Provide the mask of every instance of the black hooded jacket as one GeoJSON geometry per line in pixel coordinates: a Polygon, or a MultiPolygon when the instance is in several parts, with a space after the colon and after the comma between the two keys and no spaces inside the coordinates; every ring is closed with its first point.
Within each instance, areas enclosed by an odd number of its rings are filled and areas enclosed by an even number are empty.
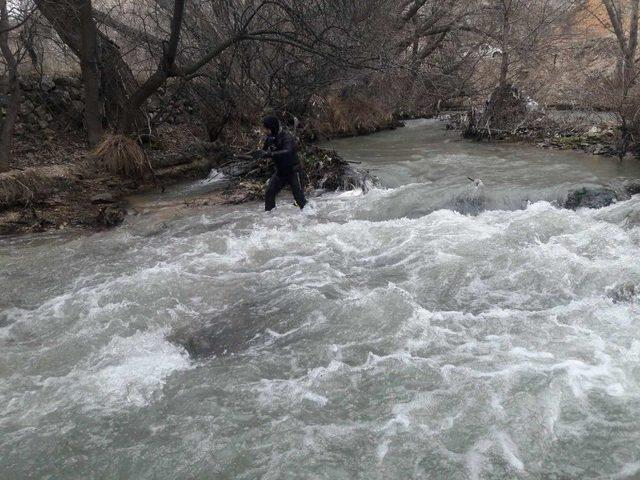
{"type": "Polygon", "coordinates": [[[271,129],[272,135],[268,136],[262,149],[268,152],[273,159],[278,173],[286,173],[291,171],[300,163],[297,154],[297,143],[294,137],[288,132],[280,129],[279,123],[271,122],[269,118],[264,121],[265,126],[271,129]]]}

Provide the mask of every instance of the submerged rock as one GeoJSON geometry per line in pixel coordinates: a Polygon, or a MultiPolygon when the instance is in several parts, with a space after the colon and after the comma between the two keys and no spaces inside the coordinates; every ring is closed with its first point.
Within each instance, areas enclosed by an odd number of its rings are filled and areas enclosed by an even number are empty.
{"type": "Polygon", "coordinates": [[[612,299],[614,303],[618,303],[627,302],[633,301],[637,293],[637,290],[635,284],[631,282],[627,282],[622,284],[617,285],[607,291],[607,296],[612,299]]]}
{"type": "Polygon", "coordinates": [[[616,202],[620,198],[617,192],[609,188],[603,187],[585,187],[572,191],[569,193],[564,205],[565,208],[575,210],[579,208],[589,208],[596,209],[606,207],[616,202]]]}
{"type": "Polygon", "coordinates": [[[199,327],[187,327],[179,329],[169,336],[169,340],[185,349],[191,358],[198,359],[213,357],[221,357],[234,354],[245,350],[261,337],[268,328],[268,324],[257,321],[252,317],[229,319],[214,318],[199,327]]]}
{"type": "Polygon", "coordinates": [[[632,180],[624,183],[624,188],[626,192],[629,196],[634,196],[632,195],[640,194],[640,180],[632,180]]]}

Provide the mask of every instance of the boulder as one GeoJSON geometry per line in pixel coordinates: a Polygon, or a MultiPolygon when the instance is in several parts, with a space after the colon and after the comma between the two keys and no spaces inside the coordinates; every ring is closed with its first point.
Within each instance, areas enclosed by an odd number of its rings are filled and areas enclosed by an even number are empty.
{"type": "Polygon", "coordinates": [[[607,296],[612,299],[614,303],[618,303],[629,302],[633,301],[638,292],[634,283],[630,282],[626,282],[615,286],[607,290],[607,296]]]}
{"type": "Polygon", "coordinates": [[[632,180],[624,183],[624,188],[627,194],[631,196],[635,195],[640,194],[640,180],[632,180]]]}
{"type": "Polygon", "coordinates": [[[575,210],[579,208],[590,208],[594,209],[606,207],[614,203],[618,200],[618,193],[610,188],[602,187],[582,187],[582,188],[569,192],[567,199],[564,205],[565,208],[575,210]]]}

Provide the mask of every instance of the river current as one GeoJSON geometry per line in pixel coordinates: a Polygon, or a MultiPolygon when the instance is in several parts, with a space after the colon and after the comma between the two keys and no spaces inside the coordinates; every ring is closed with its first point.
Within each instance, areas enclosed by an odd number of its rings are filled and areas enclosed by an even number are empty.
{"type": "MultiPolygon", "coordinates": [[[[380,187],[368,191],[325,193],[312,200],[312,209],[304,216],[292,204],[289,191],[280,194],[278,210],[266,215],[258,202],[240,206],[181,208],[156,204],[112,231],[86,235],[60,233],[0,240],[0,479],[564,479],[637,478],[640,466],[640,195],[600,210],[566,210],[558,207],[570,189],[585,185],[614,185],[640,176],[640,164],[573,153],[465,142],[434,121],[413,121],[401,130],[330,143],[347,159],[360,162],[380,178],[380,187]]],[[[195,190],[191,184],[169,194],[179,197],[195,190]]]]}

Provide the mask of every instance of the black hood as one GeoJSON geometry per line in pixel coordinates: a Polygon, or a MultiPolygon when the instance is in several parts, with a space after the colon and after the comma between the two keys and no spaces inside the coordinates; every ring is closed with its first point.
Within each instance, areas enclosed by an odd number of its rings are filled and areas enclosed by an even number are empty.
{"type": "Polygon", "coordinates": [[[263,119],[263,123],[264,127],[270,130],[273,136],[275,136],[279,133],[280,129],[280,123],[278,119],[273,116],[269,116],[263,119]]]}

